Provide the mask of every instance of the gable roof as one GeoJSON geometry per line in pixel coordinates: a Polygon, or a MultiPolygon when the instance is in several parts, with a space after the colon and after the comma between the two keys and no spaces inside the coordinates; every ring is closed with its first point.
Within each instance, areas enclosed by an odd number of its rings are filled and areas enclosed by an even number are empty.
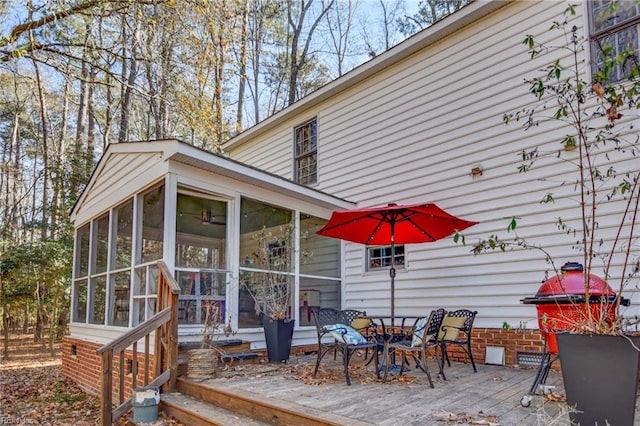
{"type": "Polygon", "coordinates": [[[420,50],[457,31],[471,24],[516,0],[495,0],[487,1],[476,0],[465,6],[372,59],[357,67],[340,77],[246,130],[231,139],[222,145],[222,149],[230,149],[241,145],[260,135],[264,131],[288,119],[293,115],[297,115],[306,110],[310,109],[338,93],[366,79],[380,71],[414,54],[420,50]]]}

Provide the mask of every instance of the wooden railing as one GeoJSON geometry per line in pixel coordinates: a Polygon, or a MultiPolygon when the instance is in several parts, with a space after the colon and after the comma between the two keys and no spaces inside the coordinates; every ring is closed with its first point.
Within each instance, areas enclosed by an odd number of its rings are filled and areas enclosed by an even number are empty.
{"type": "Polygon", "coordinates": [[[143,382],[144,386],[162,387],[163,392],[168,392],[175,388],[177,375],[178,333],[178,296],[181,290],[163,260],[158,262],[156,314],[125,334],[97,350],[101,358],[102,385],[101,390],[101,424],[105,426],[110,425],[122,417],[133,405],[130,397],[125,400],[125,351],[131,347],[132,356],[131,367],[131,389],[137,387],[138,381],[138,341],[144,338],[144,375],[143,382]],[[119,359],[117,367],[119,373],[118,406],[113,409],[113,387],[114,355],[119,359]],[[154,379],[150,383],[150,335],[155,332],[154,344],[155,366],[154,379]]]}

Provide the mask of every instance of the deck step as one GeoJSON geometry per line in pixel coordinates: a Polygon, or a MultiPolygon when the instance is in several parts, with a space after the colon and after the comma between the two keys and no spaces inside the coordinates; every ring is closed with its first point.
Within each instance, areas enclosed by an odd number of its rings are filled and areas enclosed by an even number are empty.
{"type": "Polygon", "coordinates": [[[193,426],[263,426],[269,424],[223,408],[191,397],[180,393],[171,393],[169,394],[162,394],[159,409],[179,422],[186,425],[193,426]]]}
{"type": "MultiPolygon", "coordinates": [[[[177,391],[194,399],[218,407],[223,407],[238,416],[246,416],[253,420],[279,425],[314,426],[363,426],[372,424],[352,418],[345,417],[331,412],[321,410],[272,397],[267,397],[244,390],[240,392],[207,382],[197,382],[183,378],[177,378],[177,391]]],[[[184,423],[193,426],[206,425],[218,423],[198,423],[192,421],[184,423]]],[[[177,416],[167,409],[167,413],[180,420],[177,416]]],[[[227,423],[231,425],[249,423],[227,423]]]]}
{"type": "Polygon", "coordinates": [[[242,352],[240,353],[236,353],[223,355],[221,359],[225,363],[229,363],[233,362],[235,363],[239,362],[250,363],[255,363],[259,362],[260,358],[260,354],[253,352],[242,352]]]}
{"type": "MultiPolygon", "coordinates": [[[[216,340],[213,344],[227,354],[231,354],[238,353],[247,352],[251,351],[250,342],[244,341],[240,339],[227,339],[225,340],[216,340]]],[[[183,353],[191,349],[201,349],[201,342],[180,342],[179,345],[179,352],[183,353]]]]}

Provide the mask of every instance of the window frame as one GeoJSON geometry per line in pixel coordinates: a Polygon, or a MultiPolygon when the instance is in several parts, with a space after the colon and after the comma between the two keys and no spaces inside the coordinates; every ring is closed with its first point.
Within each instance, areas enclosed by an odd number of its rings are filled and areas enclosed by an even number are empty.
{"type": "MultiPolygon", "coordinates": [[[[604,57],[601,45],[602,41],[612,37],[617,38],[619,35],[624,41],[624,32],[635,28],[636,34],[635,40],[630,40],[636,44],[632,48],[637,62],[640,58],[640,5],[634,2],[635,14],[620,21],[596,30],[595,28],[597,21],[595,16],[597,7],[601,10],[606,10],[610,4],[599,7],[601,3],[594,1],[592,2],[587,2],[590,58],[592,75],[596,75],[600,70],[604,57]]],[[[627,76],[625,69],[624,70],[626,61],[617,65],[609,77],[609,82],[615,82],[624,80],[627,76]]],[[[613,55],[615,56],[625,51],[620,49],[622,45],[618,43],[616,38],[613,55]]],[[[631,46],[625,45],[625,49],[631,46]]]]}
{"type": "MultiPolygon", "coordinates": [[[[391,245],[378,245],[374,246],[365,246],[365,272],[375,272],[383,270],[388,270],[392,262],[381,262],[380,266],[372,266],[372,259],[378,259],[382,260],[391,259],[391,254],[384,255],[384,254],[372,256],[372,250],[387,250],[391,251],[391,245]]],[[[398,244],[394,246],[394,260],[393,264],[396,269],[404,269],[406,264],[406,246],[403,244],[398,244]],[[402,257],[402,262],[397,261],[402,257]]]]}
{"type": "Polygon", "coordinates": [[[318,161],[317,157],[318,137],[318,130],[317,117],[315,117],[294,128],[293,148],[294,160],[294,182],[307,186],[317,184],[318,180],[317,172],[318,161]],[[308,138],[304,138],[299,144],[298,135],[304,132],[310,126],[308,138]],[[312,163],[308,166],[303,166],[304,160],[308,160],[312,163]],[[303,169],[309,169],[313,167],[313,172],[309,173],[308,171],[302,172],[303,169]],[[304,149],[305,144],[309,146],[309,149],[304,149]],[[308,143],[304,144],[308,139],[308,143]]]}

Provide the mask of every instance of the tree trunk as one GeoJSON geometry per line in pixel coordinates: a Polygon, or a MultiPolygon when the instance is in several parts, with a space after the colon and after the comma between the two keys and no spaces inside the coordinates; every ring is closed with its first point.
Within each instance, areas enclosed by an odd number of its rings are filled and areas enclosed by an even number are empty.
{"type": "Polygon", "coordinates": [[[245,88],[247,80],[246,71],[247,49],[247,36],[248,14],[248,1],[246,0],[242,3],[241,30],[240,49],[238,61],[239,61],[239,76],[238,99],[237,113],[236,116],[235,133],[241,133],[243,126],[243,114],[244,104],[245,88]]]}

